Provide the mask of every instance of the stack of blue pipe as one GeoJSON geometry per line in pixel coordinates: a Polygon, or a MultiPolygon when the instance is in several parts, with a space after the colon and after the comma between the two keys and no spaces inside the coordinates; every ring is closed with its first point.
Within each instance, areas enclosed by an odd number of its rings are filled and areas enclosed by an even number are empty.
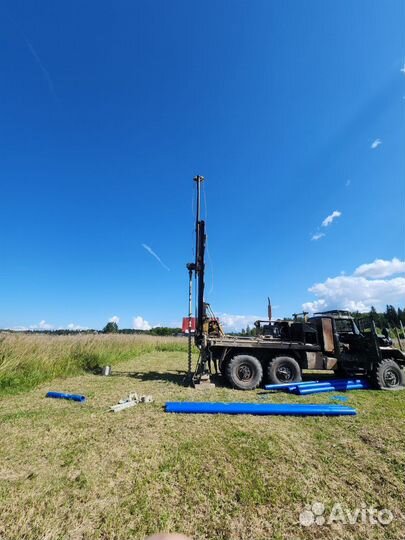
{"type": "Polygon", "coordinates": [[[206,414],[226,414],[279,415],[308,416],[329,416],[356,415],[356,410],[350,407],[340,405],[326,404],[268,404],[246,403],[229,403],[207,402],[167,402],[165,406],[165,411],[171,413],[206,414]]]}
{"type": "Polygon", "coordinates": [[[333,379],[321,381],[309,381],[297,383],[273,384],[264,386],[266,390],[274,390],[287,392],[299,395],[305,395],[329,392],[344,391],[360,389],[369,389],[370,386],[367,380],[363,378],[358,378],[356,379],[333,379]]]}

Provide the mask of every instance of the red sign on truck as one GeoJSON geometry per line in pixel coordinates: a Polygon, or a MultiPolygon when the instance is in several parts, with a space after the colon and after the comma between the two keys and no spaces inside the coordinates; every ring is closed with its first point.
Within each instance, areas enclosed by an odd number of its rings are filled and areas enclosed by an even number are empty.
{"type": "Polygon", "coordinates": [[[188,318],[190,317],[185,317],[183,318],[182,327],[182,332],[186,334],[190,333],[188,332],[195,333],[196,327],[196,318],[194,317],[188,318]]]}

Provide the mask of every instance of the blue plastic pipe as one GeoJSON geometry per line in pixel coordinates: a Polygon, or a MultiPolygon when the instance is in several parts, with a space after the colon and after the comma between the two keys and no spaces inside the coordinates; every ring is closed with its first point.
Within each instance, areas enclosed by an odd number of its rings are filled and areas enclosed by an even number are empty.
{"type": "Polygon", "coordinates": [[[342,379],[338,380],[327,380],[314,383],[297,384],[297,387],[307,388],[310,387],[333,386],[346,386],[354,384],[363,384],[368,382],[367,380],[363,379],[342,379]]]}
{"type": "Polygon", "coordinates": [[[205,414],[226,414],[281,415],[312,416],[329,416],[352,415],[356,415],[356,410],[346,406],[327,404],[328,405],[316,404],[267,404],[245,403],[229,403],[207,402],[167,402],[165,406],[165,411],[172,413],[205,414]]]}
{"type": "Polygon", "coordinates": [[[366,379],[362,379],[358,378],[360,379],[347,379],[325,380],[317,382],[296,383],[297,388],[298,387],[321,386],[331,385],[335,386],[336,385],[341,385],[360,384],[368,382],[366,379]]]}
{"type": "Polygon", "coordinates": [[[337,383],[333,384],[325,383],[314,383],[306,385],[301,385],[293,386],[285,390],[289,393],[294,394],[299,394],[301,390],[325,388],[335,389],[344,388],[344,389],[349,388],[356,384],[362,384],[360,383],[337,383]]]}
{"type": "Polygon", "coordinates": [[[307,396],[311,394],[321,394],[327,392],[348,392],[351,390],[367,390],[371,387],[367,386],[357,385],[350,386],[335,386],[331,388],[298,388],[295,394],[299,396],[307,396]]]}
{"type": "Polygon", "coordinates": [[[46,397],[51,398],[64,399],[71,400],[79,402],[84,402],[86,399],[86,397],[82,395],[68,394],[67,393],[53,392],[51,391],[46,394],[46,397]]]}
{"type": "Polygon", "coordinates": [[[300,395],[307,395],[321,393],[329,392],[344,391],[357,390],[361,389],[365,390],[371,388],[366,384],[354,384],[350,385],[336,385],[328,387],[319,387],[297,388],[296,393],[300,395]]]}
{"type": "Polygon", "coordinates": [[[330,381],[325,381],[317,383],[306,384],[304,385],[298,384],[297,387],[302,388],[314,387],[333,386],[349,386],[355,384],[366,384],[369,382],[366,380],[362,379],[358,379],[356,380],[352,380],[330,381]]]}
{"type": "Polygon", "coordinates": [[[349,389],[355,387],[368,387],[370,386],[366,383],[352,383],[348,384],[335,384],[329,385],[325,384],[300,387],[293,388],[288,391],[291,393],[300,393],[300,392],[305,390],[306,391],[314,389],[324,389],[322,388],[329,389],[349,389]]]}
{"type": "Polygon", "coordinates": [[[320,381],[306,381],[304,382],[283,383],[265,385],[264,389],[269,390],[279,390],[288,389],[292,387],[294,388],[298,385],[303,385],[316,384],[320,381]]]}
{"type": "Polygon", "coordinates": [[[319,385],[344,383],[346,384],[364,382],[367,380],[363,378],[359,378],[355,379],[329,379],[318,381],[309,381],[290,383],[272,384],[264,386],[266,390],[273,390],[286,389],[288,390],[292,388],[304,386],[308,386],[319,385]]]}

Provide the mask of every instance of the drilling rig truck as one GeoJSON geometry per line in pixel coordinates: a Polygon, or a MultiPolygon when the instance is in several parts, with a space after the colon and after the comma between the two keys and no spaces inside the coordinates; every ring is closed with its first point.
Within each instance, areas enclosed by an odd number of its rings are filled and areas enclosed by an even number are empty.
{"type": "Polygon", "coordinates": [[[287,383],[301,381],[303,370],[332,370],[343,376],[362,375],[368,378],[376,389],[401,389],[404,384],[405,353],[399,348],[394,348],[386,328],[381,335],[370,317],[354,319],[348,311],[334,310],[315,314],[308,319],[304,313],[303,318],[290,321],[272,319],[270,301],[268,308],[268,320],[255,322],[255,336],[226,335],[219,321],[204,298],[206,230],[200,207],[202,176],[196,176],[197,199],[195,239],[195,260],[187,265],[189,276],[189,376],[194,385],[212,384],[210,378],[213,365],[231,387],[243,390],[252,390],[265,383],[287,383]],[[191,369],[191,327],[195,327],[194,342],[199,351],[199,358],[195,370],[191,369]],[[196,278],[196,318],[192,321],[192,277],[196,278]]]}

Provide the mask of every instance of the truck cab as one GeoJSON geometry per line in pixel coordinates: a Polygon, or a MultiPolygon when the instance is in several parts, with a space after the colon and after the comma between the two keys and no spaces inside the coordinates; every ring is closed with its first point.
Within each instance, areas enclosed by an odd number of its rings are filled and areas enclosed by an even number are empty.
{"type": "Polygon", "coordinates": [[[347,311],[334,310],[321,313],[317,313],[307,321],[316,326],[321,340],[322,347],[324,354],[331,354],[336,358],[337,364],[335,371],[346,376],[362,374],[370,378],[376,387],[393,389],[403,386],[404,380],[405,355],[403,351],[394,347],[387,331],[382,334],[378,332],[374,322],[370,317],[362,317],[356,320],[347,311]]]}

